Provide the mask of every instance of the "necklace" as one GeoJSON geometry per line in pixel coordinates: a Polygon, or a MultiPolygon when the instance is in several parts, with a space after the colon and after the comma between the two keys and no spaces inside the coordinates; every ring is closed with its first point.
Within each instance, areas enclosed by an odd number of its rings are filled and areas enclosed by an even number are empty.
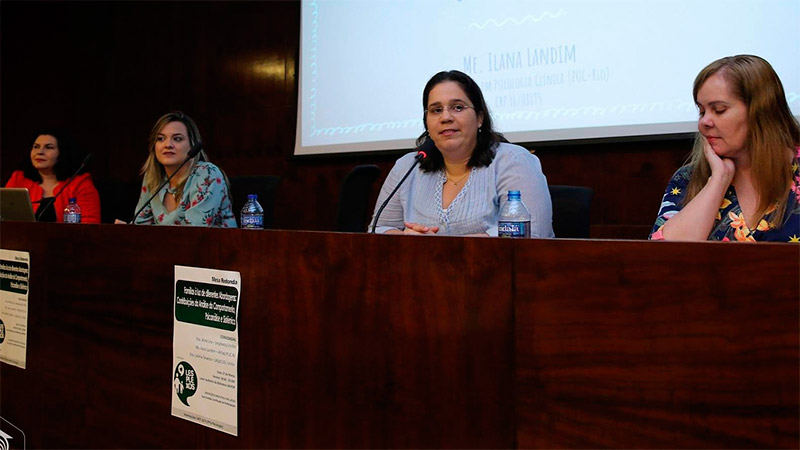
{"type": "Polygon", "coordinates": [[[451,182],[454,186],[458,186],[461,182],[469,176],[470,172],[471,171],[468,171],[463,175],[460,178],[456,179],[451,178],[450,174],[446,171],[446,175],[447,181],[451,182]]]}
{"type": "Polygon", "coordinates": [[[173,199],[177,201],[178,197],[178,188],[172,188],[168,186],[166,188],[167,193],[173,196],[173,199]]]}

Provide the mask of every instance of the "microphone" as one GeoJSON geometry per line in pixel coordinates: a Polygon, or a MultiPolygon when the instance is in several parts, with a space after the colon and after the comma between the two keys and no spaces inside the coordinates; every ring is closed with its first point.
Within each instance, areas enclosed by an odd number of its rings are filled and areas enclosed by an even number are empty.
{"type": "MultiPolygon", "coordinates": [[[[79,167],[71,177],[67,181],[64,185],[55,196],[50,199],[49,203],[42,207],[38,210],[34,220],[38,221],[42,214],[47,208],[52,206],[57,198],[64,190],[76,177],[85,167],[90,160],[91,160],[92,154],[88,152],[84,158],[79,167]]],[[[31,203],[41,203],[42,199],[38,201],[31,203]]]]}
{"type": "Polygon", "coordinates": [[[134,213],[133,218],[129,224],[133,223],[141,211],[145,209],[150,203],[155,196],[159,194],[164,187],[181,169],[186,163],[195,157],[203,150],[203,143],[196,143],[189,151],[186,158],[183,162],[158,188],[151,196],[143,206],[141,207],[134,213]]]}
{"type": "Polygon", "coordinates": [[[425,141],[418,148],[417,154],[414,156],[415,161],[394,189],[382,204],[376,214],[371,227],[371,233],[374,234],[378,220],[382,212],[399,188],[417,165],[423,160],[427,158],[427,152],[431,151],[435,148],[435,144],[431,138],[427,137],[425,141]]]}

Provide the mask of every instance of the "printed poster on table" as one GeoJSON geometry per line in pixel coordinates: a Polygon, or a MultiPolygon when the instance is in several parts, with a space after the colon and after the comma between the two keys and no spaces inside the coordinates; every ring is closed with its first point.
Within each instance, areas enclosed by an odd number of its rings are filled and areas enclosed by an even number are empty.
{"type": "Polygon", "coordinates": [[[230,434],[238,436],[238,323],[241,277],[239,272],[227,271],[181,266],[175,266],[174,319],[172,393],[172,415],[230,434]]]}
{"type": "Polygon", "coordinates": [[[26,365],[27,332],[28,320],[28,302],[30,259],[29,253],[25,252],[0,249],[0,361],[25,369],[26,365]]]}

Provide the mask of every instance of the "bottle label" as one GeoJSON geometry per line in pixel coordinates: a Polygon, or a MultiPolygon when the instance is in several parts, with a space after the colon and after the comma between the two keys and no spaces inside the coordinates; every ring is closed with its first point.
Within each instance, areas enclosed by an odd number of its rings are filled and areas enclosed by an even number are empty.
{"type": "Polygon", "coordinates": [[[263,215],[247,214],[242,214],[241,219],[241,228],[246,229],[263,229],[263,215]]]}
{"type": "Polygon", "coordinates": [[[530,238],[530,221],[498,221],[498,236],[510,238],[530,238]]]}
{"type": "Polygon", "coordinates": [[[68,214],[64,214],[64,222],[67,223],[80,223],[81,221],[81,214],[79,213],[66,213],[68,214]]]}

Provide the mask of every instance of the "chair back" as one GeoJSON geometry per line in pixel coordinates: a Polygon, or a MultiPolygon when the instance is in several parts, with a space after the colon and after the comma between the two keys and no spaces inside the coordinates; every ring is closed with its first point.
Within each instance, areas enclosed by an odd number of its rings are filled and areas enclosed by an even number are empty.
{"type": "Polygon", "coordinates": [[[128,223],[132,221],[141,192],[141,179],[127,181],[107,180],[101,181],[93,180],[99,195],[101,210],[101,223],[114,223],[115,219],[123,220],[128,223]]]}
{"type": "Polygon", "coordinates": [[[593,192],[591,188],[578,186],[550,185],[549,188],[552,202],[553,216],[553,230],[556,238],[577,238],[588,239],[590,235],[590,209],[593,192]]]}
{"type": "Polygon", "coordinates": [[[275,194],[280,177],[271,175],[260,175],[256,176],[241,176],[229,177],[231,195],[233,212],[236,217],[237,225],[241,226],[240,219],[240,214],[249,194],[256,194],[258,197],[258,202],[262,207],[264,211],[263,216],[264,228],[271,228],[274,221],[274,214],[275,194]]]}
{"type": "Polygon", "coordinates": [[[365,232],[370,211],[369,204],[371,189],[373,184],[381,173],[377,165],[360,165],[355,167],[347,174],[342,183],[340,191],[337,219],[337,231],[346,232],[365,232]]]}

